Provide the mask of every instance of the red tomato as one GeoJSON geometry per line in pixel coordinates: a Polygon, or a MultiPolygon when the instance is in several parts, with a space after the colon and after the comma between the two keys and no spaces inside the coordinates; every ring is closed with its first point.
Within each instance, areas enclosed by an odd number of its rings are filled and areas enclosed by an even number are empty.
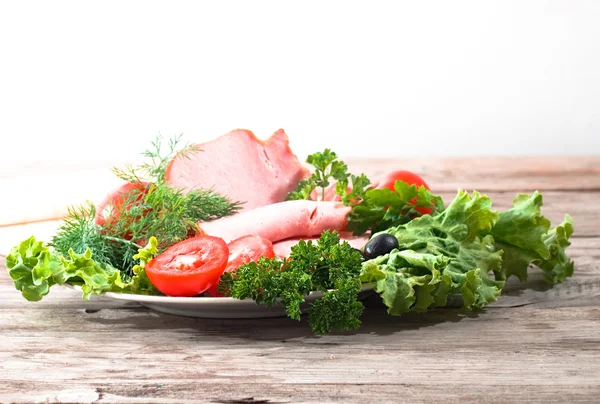
{"type": "MultiPolygon", "coordinates": [[[[403,170],[397,170],[386,174],[376,187],[380,189],[383,188],[387,188],[393,191],[395,182],[398,180],[408,183],[410,185],[414,185],[418,188],[421,186],[425,187],[428,191],[430,189],[426,182],[418,175],[412,172],[403,170]]],[[[433,211],[431,208],[419,207],[414,209],[423,214],[429,214],[433,211]]]]}
{"type": "Polygon", "coordinates": [[[150,261],[146,266],[146,272],[151,283],[163,293],[169,296],[194,296],[204,292],[218,283],[219,278],[225,269],[229,254],[228,246],[221,238],[209,236],[201,236],[187,239],[171,246],[164,252],[150,261]]]}
{"type": "MultiPolygon", "coordinates": [[[[228,244],[229,252],[229,259],[224,272],[232,272],[236,270],[244,264],[251,262],[257,262],[261,257],[270,258],[274,258],[275,255],[272,242],[269,240],[256,235],[248,235],[232,241],[228,244]]],[[[209,294],[214,297],[223,297],[223,295],[217,292],[218,283],[208,290],[209,294]]]]}
{"type": "Polygon", "coordinates": [[[104,226],[118,219],[118,212],[122,209],[124,204],[129,201],[130,206],[134,203],[141,200],[144,196],[147,190],[149,183],[142,181],[135,183],[126,183],[122,185],[109,194],[101,203],[97,205],[96,210],[95,223],[101,226],[104,226]],[[130,193],[135,190],[142,191],[133,199],[130,198],[130,193]]]}

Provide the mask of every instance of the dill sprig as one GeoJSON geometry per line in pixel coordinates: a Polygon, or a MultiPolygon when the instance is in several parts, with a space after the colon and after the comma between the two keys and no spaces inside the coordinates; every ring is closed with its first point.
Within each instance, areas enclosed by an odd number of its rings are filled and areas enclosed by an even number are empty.
{"type": "Polygon", "coordinates": [[[159,250],[163,249],[188,237],[190,233],[196,231],[198,227],[197,223],[203,221],[209,221],[234,214],[239,208],[239,204],[232,203],[226,198],[211,190],[194,190],[185,194],[182,190],[171,188],[165,184],[157,183],[151,183],[145,187],[133,189],[125,195],[125,202],[119,206],[113,206],[111,217],[104,226],[107,233],[116,237],[138,240],[143,246],[150,236],[155,236],[159,241],[159,250]]]}
{"type": "Polygon", "coordinates": [[[96,207],[91,203],[88,205],[83,205],[76,207],[70,207],[66,217],[49,244],[58,252],[64,256],[68,257],[70,248],[76,253],[82,254],[89,248],[93,253],[94,260],[100,263],[107,264],[117,268],[132,268],[135,263],[132,257],[134,253],[130,255],[129,251],[137,251],[141,246],[130,240],[109,235],[102,231],[101,227],[95,223],[96,207]]]}
{"type": "Polygon", "coordinates": [[[144,181],[149,181],[161,184],[165,182],[165,174],[168,166],[174,157],[183,158],[188,158],[195,153],[201,150],[195,145],[188,143],[182,146],[180,146],[182,135],[175,136],[167,140],[166,151],[163,142],[163,137],[159,135],[151,143],[152,147],[140,154],[150,160],[136,167],[127,164],[124,169],[116,168],[112,169],[113,173],[122,180],[132,183],[138,183],[144,181]]]}
{"type": "Polygon", "coordinates": [[[118,177],[128,182],[141,185],[123,195],[124,203],[114,207],[111,216],[117,220],[107,220],[105,227],[108,233],[117,237],[138,240],[143,244],[151,236],[155,236],[159,241],[159,251],[188,237],[189,233],[196,231],[198,222],[209,221],[234,214],[240,209],[242,203],[234,202],[212,190],[192,190],[187,192],[181,189],[172,188],[165,183],[165,172],[173,158],[188,158],[200,149],[188,143],[180,148],[181,135],[168,139],[165,151],[162,137],[158,136],[152,143],[152,148],[142,153],[150,161],[137,167],[127,166],[125,170],[112,169],[118,177]],[[144,181],[150,181],[146,186],[144,181]]]}
{"type": "Polygon", "coordinates": [[[102,213],[103,218],[101,227],[96,220],[96,210],[93,205],[70,208],[66,217],[52,240],[53,247],[63,255],[67,255],[70,248],[81,254],[89,247],[96,261],[112,265],[130,275],[135,262],[133,257],[144,244],[153,236],[159,240],[158,249],[159,253],[174,244],[187,238],[198,229],[198,222],[209,221],[235,214],[241,207],[241,203],[232,201],[211,189],[188,191],[170,187],[165,181],[165,172],[171,160],[176,156],[186,158],[198,150],[195,146],[188,144],[178,151],[181,135],[168,140],[165,149],[163,139],[159,136],[152,143],[152,148],[142,153],[149,161],[136,167],[129,165],[123,169],[113,168],[113,173],[118,177],[137,186],[121,194],[119,201],[108,206],[102,213]]]}

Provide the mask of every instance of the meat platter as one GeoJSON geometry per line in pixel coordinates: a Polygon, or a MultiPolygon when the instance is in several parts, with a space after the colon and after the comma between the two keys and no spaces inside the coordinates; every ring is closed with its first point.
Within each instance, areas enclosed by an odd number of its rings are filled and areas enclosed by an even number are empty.
{"type": "Polygon", "coordinates": [[[574,230],[572,218],[566,213],[562,222],[554,225],[542,214],[543,196],[538,192],[515,195],[511,209],[495,211],[490,198],[476,191],[457,190],[456,198],[445,202],[418,173],[404,170],[399,158],[397,168],[372,179],[364,173],[353,173],[331,148],[309,155],[303,164],[293,152],[287,135],[281,128],[263,142],[248,130],[237,129],[208,142],[180,145],[181,138],[156,139],[144,154],[148,160],[142,165],[113,168],[113,172],[124,182],[119,188],[108,192],[104,200],[72,207],[51,240],[38,240],[34,235],[13,247],[5,262],[8,272],[25,299],[35,302],[45,297],[56,284],[78,289],[86,300],[95,295],[134,302],[163,313],[210,318],[248,318],[286,316],[298,321],[306,313],[310,327],[317,334],[359,328],[364,309],[362,300],[371,293],[377,293],[390,315],[398,316],[410,311],[421,312],[442,307],[459,295],[466,310],[476,310],[498,299],[508,278],[513,276],[524,282],[530,270],[541,270],[548,284],[556,284],[573,275],[574,265],[566,253],[574,230]]]}

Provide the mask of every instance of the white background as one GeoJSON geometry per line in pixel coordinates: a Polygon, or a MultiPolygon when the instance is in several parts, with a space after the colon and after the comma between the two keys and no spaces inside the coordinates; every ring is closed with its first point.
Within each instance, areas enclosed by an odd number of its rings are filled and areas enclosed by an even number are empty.
{"type": "Polygon", "coordinates": [[[0,3],[0,165],[17,165],[39,160],[72,164],[86,160],[117,160],[135,157],[158,132],[166,136],[183,133],[187,140],[202,142],[238,127],[251,129],[263,139],[280,127],[288,132],[294,149],[302,156],[328,146],[345,156],[415,156],[600,154],[600,1],[365,1],[361,2],[307,1],[186,2],[80,1],[4,1],[0,3]]]}

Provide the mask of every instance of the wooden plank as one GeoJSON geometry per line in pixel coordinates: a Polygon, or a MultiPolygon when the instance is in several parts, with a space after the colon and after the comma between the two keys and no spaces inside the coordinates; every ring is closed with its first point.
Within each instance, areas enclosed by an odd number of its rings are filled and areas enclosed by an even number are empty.
{"type": "Polygon", "coordinates": [[[566,157],[552,157],[508,157],[422,158],[372,159],[350,158],[345,159],[351,171],[357,174],[363,172],[374,177],[387,171],[400,169],[413,171],[421,174],[435,191],[453,191],[459,188],[470,190],[475,189],[483,191],[495,190],[499,191],[564,190],[571,190],[579,192],[583,190],[600,190],[600,157],[594,156],[566,157]]]}
{"type": "MultiPolygon", "coordinates": [[[[376,295],[367,299],[362,328],[356,332],[313,337],[304,318],[300,323],[284,318],[256,320],[216,320],[179,317],[154,312],[133,304],[95,296],[90,302],[81,301],[79,293],[66,288],[55,288],[42,302],[27,303],[13,287],[0,258],[0,402],[169,403],[207,402],[224,403],[423,402],[490,403],[521,402],[596,402],[600,391],[600,252],[598,192],[545,191],[546,213],[554,222],[560,220],[564,211],[572,214],[576,223],[576,237],[568,253],[576,262],[576,275],[563,284],[548,288],[537,271],[524,284],[511,280],[499,300],[484,310],[468,314],[452,307],[397,317],[388,316],[376,295]]],[[[488,192],[497,208],[507,208],[514,193],[493,191],[488,192]]],[[[454,191],[442,194],[450,200],[454,191]]]]}
{"type": "MultiPolygon", "coordinates": [[[[510,158],[506,157],[466,158],[399,159],[345,158],[352,172],[364,172],[372,177],[384,172],[401,168],[414,171],[422,175],[436,192],[453,191],[459,188],[470,190],[495,191],[569,190],[579,192],[583,190],[600,190],[600,157],[583,156],[579,157],[526,157],[510,158]]],[[[0,212],[0,225],[12,224],[60,218],[65,214],[68,206],[83,203],[87,200],[98,201],[111,189],[121,183],[109,170],[115,165],[123,166],[117,162],[106,161],[73,168],[67,164],[55,165],[32,164],[24,170],[12,168],[0,171],[0,195],[9,195],[3,199],[3,208],[0,212]],[[28,194],[33,183],[38,194],[48,196],[43,198],[24,198],[16,196],[28,194]],[[61,188],[61,192],[56,192],[56,184],[71,184],[61,188]]]]}
{"type": "MultiPolygon", "coordinates": [[[[532,385],[514,387],[507,385],[479,386],[475,383],[456,385],[433,382],[427,385],[361,383],[352,385],[340,384],[281,384],[261,382],[231,385],[221,382],[217,382],[199,387],[191,382],[150,383],[146,382],[122,384],[118,382],[72,381],[62,392],[57,384],[36,382],[34,390],[27,394],[25,400],[23,394],[7,392],[2,394],[7,389],[0,385],[0,396],[10,403],[155,403],[168,404],[191,403],[248,404],[278,404],[327,403],[336,402],[361,404],[367,402],[390,403],[489,403],[493,404],[516,403],[595,403],[600,390],[597,386],[557,386],[547,389],[532,385]]],[[[22,389],[32,388],[23,382],[22,389]]]]}
{"type": "Polygon", "coordinates": [[[509,293],[488,309],[468,314],[449,308],[391,318],[374,299],[369,299],[361,330],[318,338],[312,335],[305,321],[297,322],[285,318],[256,320],[215,320],[180,317],[153,312],[137,306],[99,297],[83,303],[75,291],[60,287],[40,303],[26,303],[13,288],[4,269],[0,269],[0,401],[21,402],[198,402],[261,402],[310,403],[339,401],[357,403],[365,401],[391,402],[399,398],[412,402],[446,401],[451,402],[517,402],[528,400],[543,402],[593,402],[600,391],[600,335],[597,328],[600,315],[600,289],[584,286],[600,280],[598,238],[575,239],[570,253],[577,261],[576,276],[553,288],[546,288],[535,275],[526,286],[534,288],[532,296],[518,284],[508,288],[509,293]]]}
{"type": "Polygon", "coordinates": [[[231,385],[225,382],[197,385],[191,381],[171,381],[164,383],[141,381],[137,383],[121,383],[114,380],[97,382],[92,380],[85,382],[77,380],[65,383],[64,389],[57,383],[37,381],[33,390],[27,382],[20,382],[17,387],[22,391],[32,390],[26,394],[14,393],[5,386],[0,386],[0,395],[6,402],[15,403],[149,403],[170,404],[193,403],[244,404],[309,404],[340,402],[361,404],[370,402],[383,403],[487,403],[494,404],[517,403],[595,403],[600,390],[597,385],[581,386],[568,386],[560,385],[544,388],[535,384],[514,386],[501,384],[479,386],[475,381],[452,385],[450,383],[433,381],[424,385],[369,383],[343,384],[290,384],[268,383],[257,381],[231,385]]]}
{"type": "MultiPolygon", "coordinates": [[[[600,173],[600,156],[551,156],[487,157],[461,157],[405,158],[400,155],[396,158],[359,157],[345,156],[341,157],[355,173],[362,172],[373,175],[383,171],[401,169],[409,170],[424,174],[434,183],[433,177],[449,181],[461,181],[466,184],[473,180],[480,182],[483,178],[485,188],[489,189],[496,176],[503,180],[518,178],[539,178],[546,184],[550,178],[568,178],[560,183],[554,183],[552,189],[564,189],[556,186],[569,187],[573,181],[600,189],[600,180],[594,174],[600,173]],[[495,177],[485,176],[493,173],[495,177]]],[[[127,161],[123,161],[107,158],[102,161],[78,162],[76,167],[70,162],[61,161],[51,162],[25,162],[18,166],[0,166],[0,181],[20,177],[34,177],[40,174],[47,175],[66,175],[75,171],[82,172],[94,171],[100,174],[103,171],[110,175],[110,167],[143,163],[144,159],[140,157],[127,161]]],[[[510,181],[505,189],[515,189],[510,181]]],[[[568,189],[581,189],[574,187],[568,189]]]]}
{"type": "MultiPolygon", "coordinates": [[[[574,237],[589,237],[600,236],[600,191],[578,192],[552,191],[542,191],[544,203],[542,213],[551,220],[553,225],[559,224],[564,218],[565,213],[571,215],[574,221],[574,237]]],[[[501,211],[508,209],[512,206],[512,201],[517,194],[522,193],[532,193],[523,191],[510,191],[506,192],[492,191],[482,192],[491,198],[493,205],[493,209],[501,211]]],[[[438,193],[448,205],[456,195],[456,191],[438,193]]]]}
{"type": "Polygon", "coordinates": [[[402,391],[413,402],[438,401],[443,397],[455,402],[518,402],[527,399],[560,399],[564,402],[594,400],[599,390],[600,358],[599,307],[537,309],[533,307],[495,309],[467,316],[456,310],[440,310],[425,314],[413,314],[391,320],[383,311],[370,312],[359,332],[318,338],[311,335],[304,324],[283,319],[239,321],[202,320],[129,310],[104,310],[88,314],[67,309],[42,312],[26,309],[3,311],[0,324],[3,336],[0,351],[0,397],[9,397],[16,402],[30,402],[32,390],[50,402],[80,394],[78,402],[140,402],[192,401],[205,398],[215,402],[234,402],[248,396],[269,402],[317,402],[328,401],[359,402],[368,396],[379,403],[402,391]],[[332,391],[322,397],[324,386],[332,391]],[[27,319],[17,329],[20,319],[27,319]],[[352,388],[358,384],[364,389],[352,388]]]}
{"type": "MultiPolygon", "coordinates": [[[[544,203],[543,213],[555,224],[561,223],[566,212],[573,217],[575,224],[575,230],[574,237],[587,237],[600,236],[600,191],[578,192],[554,191],[543,191],[544,203]]],[[[7,254],[11,247],[29,236],[34,235],[42,240],[49,240],[54,233],[59,223],[58,221],[47,221],[36,223],[0,227],[0,254],[7,254]]],[[[511,205],[511,201],[519,192],[506,192],[490,191],[484,193],[492,199],[494,209],[501,210],[508,209],[511,205]]],[[[450,203],[457,193],[445,191],[440,193],[446,203],[450,203]]]]}

